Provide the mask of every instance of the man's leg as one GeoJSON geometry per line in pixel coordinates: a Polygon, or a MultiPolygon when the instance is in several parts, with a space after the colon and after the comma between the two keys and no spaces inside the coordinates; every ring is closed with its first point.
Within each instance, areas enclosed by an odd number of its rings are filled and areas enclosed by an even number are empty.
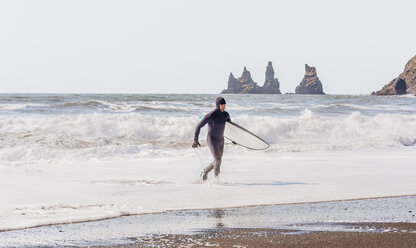
{"type": "Polygon", "coordinates": [[[214,158],[214,161],[212,162],[206,167],[201,175],[204,181],[207,179],[208,173],[214,169],[215,167],[214,174],[217,177],[219,175],[220,171],[220,165],[221,167],[222,160],[217,158],[214,158]]]}
{"type": "Polygon", "coordinates": [[[203,180],[203,181],[207,180],[208,174],[214,167],[214,162],[211,163],[211,164],[204,168],[203,173],[202,171],[201,176],[203,180]]]}
{"type": "Polygon", "coordinates": [[[214,161],[214,169],[215,167],[214,173],[215,177],[218,177],[220,173],[220,168],[222,161],[221,159],[217,158],[214,161]]]}
{"type": "Polygon", "coordinates": [[[223,139],[218,142],[217,147],[218,148],[214,162],[214,164],[215,172],[214,170],[215,177],[218,177],[220,173],[220,169],[222,161],[222,158],[224,146],[224,141],[223,139]]]}
{"type": "Polygon", "coordinates": [[[207,139],[207,143],[214,158],[214,161],[209,164],[204,170],[201,175],[203,180],[205,181],[207,178],[209,172],[215,168],[215,176],[217,176],[219,174],[219,169],[221,162],[221,152],[219,144],[220,142],[215,139],[212,139],[212,138],[208,136],[207,139]],[[218,169],[218,174],[217,173],[217,167],[218,169]]]}

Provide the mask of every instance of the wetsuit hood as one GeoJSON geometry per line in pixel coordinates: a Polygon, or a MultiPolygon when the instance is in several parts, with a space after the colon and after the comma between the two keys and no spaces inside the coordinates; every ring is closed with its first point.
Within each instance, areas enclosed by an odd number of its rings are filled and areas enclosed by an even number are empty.
{"type": "Polygon", "coordinates": [[[217,97],[216,100],[216,108],[219,109],[219,106],[222,104],[226,104],[225,99],[222,97],[217,97]]]}

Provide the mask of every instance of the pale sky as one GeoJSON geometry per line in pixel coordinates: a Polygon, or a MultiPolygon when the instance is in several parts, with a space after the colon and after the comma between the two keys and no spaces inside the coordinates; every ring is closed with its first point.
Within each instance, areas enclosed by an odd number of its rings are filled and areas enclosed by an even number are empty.
{"type": "Polygon", "coordinates": [[[315,0],[272,1],[260,0],[245,1],[239,0],[181,0],[151,1],[70,0],[66,1],[52,0],[27,1],[15,0],[0,0],[0,92],[5,93],[218,93],[227,86],[230,71],[239,78],[245,65],[255,81],[261,86],[264,82],[267,62],[272,60],[282,93],[293,92],[304,76],[304,63],[316,67],[325,92],[329,94],[367,94],[379,89],[402,72],[407,61],[416,54],[416,1],[411,0],[379,1],[351,0],[347,1],[315,0]]]}

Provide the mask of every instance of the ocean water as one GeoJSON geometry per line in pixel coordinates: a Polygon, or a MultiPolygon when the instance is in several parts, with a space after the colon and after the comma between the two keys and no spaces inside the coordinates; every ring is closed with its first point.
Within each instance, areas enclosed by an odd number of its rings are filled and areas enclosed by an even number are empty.
{"type": "MultiPolygon", "coordinates": [[[[204,114],[214,108],[215,95],[183,95],[179,94],[131,95],[86,95],[4,94],[0,94],[0,163],[10,165],[29,164],[38,161],[48,161],[78,158],[89,159],[105,159],[109,157],[153,157],[168,156],[185,151],[190,148],[195,126],[204,114]]],[[[416,97],[411,96],[395,97],[386,97],[339,95],[313,96],[308,95],[225,95],[227,102],[227,110],[234,121],[257,134],[271,144],[271,148],[264,153],[341,150],[350,150],[368,148],[382,148],[412,146],[416,144],[416,97]]],[[[240,153],[241,149],[229,148],[229,152],[240,153]]],[[[206,133],[203,129],[200,139],[204,142],[206,133]]]]}
{"type": "Polygon", "coordinates": [[[213,109],[216,95],[164,94],[131,95],[123,94],[99,95],[87,94],[0,94],[0,231],[4,231],[45,225],[97,220],[130,215],[188,209],[198,209],[339,200],[416,194],[416,168],[414,164],[416,157],[416,96],[395,96],[387,97],[340,95],[224,95],[227,102],[227,109],[233,121],[255,133],[271,144],[270,148],[263,151],[254,151],[226,142],[220,178],[209,177],[207,182],[202,182],[199,177],[203,167],[211,163],[212,157],[205,144],[206,126],[200,133],[201,148],[191,149],[195,126],[206,113],[213,109]]]}

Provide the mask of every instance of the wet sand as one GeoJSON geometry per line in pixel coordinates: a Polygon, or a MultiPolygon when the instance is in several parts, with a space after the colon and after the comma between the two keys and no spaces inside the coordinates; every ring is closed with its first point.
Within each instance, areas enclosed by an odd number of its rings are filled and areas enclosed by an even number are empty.
{"type": "Polygon", "coordinates": [[[0,247],[110,247],[114,248],[143,247],[326,247],[416,247],[416,196],[406,196],[327,202],[291,204],[215,209],[185,210],[170,211],[159,213],[135,215],[97,221],[44,226],[33,228],[0,232],[0,247]]]}
{"type": "Polygon", "coordinates": [[[197,234],[187,235],[155,235],[137,238],[132,238],[133,243],[128,245],[112,246],[119,248],[163,247],[222,247],[226,248],[249,247],[263,248],[274,247],[294,247],[298,248],[315,247],[333,247],[354,248],[358,247],[375,248],[395,248],[416,247],[416,223],[377,223],[371,224],[368,223],[364,224],[352,224],[367,231],[353,232],[314,232],[306,233],[301,231],[257,228],[253,229],[224,228],[224,229],[207,230],[197,234]]]}

